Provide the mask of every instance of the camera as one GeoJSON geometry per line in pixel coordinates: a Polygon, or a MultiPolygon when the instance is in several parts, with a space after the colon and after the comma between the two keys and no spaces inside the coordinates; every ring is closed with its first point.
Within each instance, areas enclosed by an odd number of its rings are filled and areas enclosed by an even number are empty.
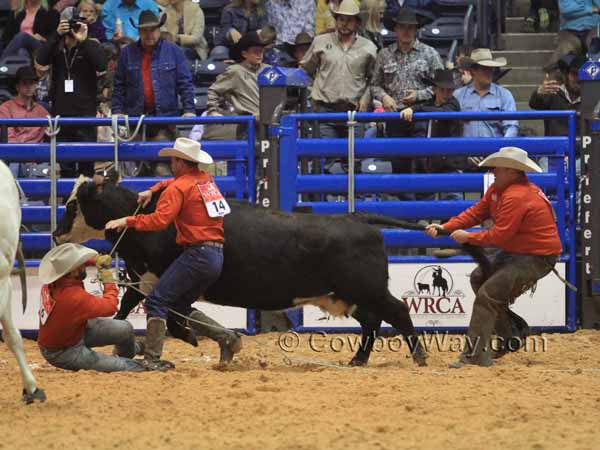
{"type": "Polygon", "coordinates": [[[68,22],[69,23],[70,31],[74,32],[78,32],[81,27],[81,22],[85,23],[86,19],[85,18],[78,15],[77,16],[73,16],[68,22]]]}

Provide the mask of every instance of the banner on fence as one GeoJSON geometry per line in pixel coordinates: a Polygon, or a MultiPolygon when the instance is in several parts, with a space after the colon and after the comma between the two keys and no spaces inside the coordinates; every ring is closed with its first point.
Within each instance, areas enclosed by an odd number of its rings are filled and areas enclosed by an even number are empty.
{"type": "MultiPolygon", "coordinates": [[[[390,280],[389,287],[392,294],[408,306],[414,325],[423,328],[453,328],[468,327],[475,296],[471,288],[469,278],[470,274],[475,267],[475,263],[415,264],[398,263],[389,265],[390,280]]],[[[555,274],[551,273],[538,282],[537,287],[532,296],[529,291],[517,299],[512,309],[534,327],[564,327],[566,323],[566,302],[565,287],[555,274]]],[[[359,328],[358,322],[351,318],[334,319],[316,307],[308,306],[303,309],[302,328],[316,329],[359,328]]],[[[561,276],[565,277],[565,263],[560,263],[555,267],[561,276]]],[[[383,327],[390,327],[385,322],[383,327]]]]}
{"type": "MultiPolygon", "coordinates": [[[[42,284],[37,276],[37,268],[28,269],[27,281],[28,305],[24,315],[22,311],[21,286],[18,276],[11,276],[13,286],[12,295],[12,314],[16,327],[26,331],[39,329],[39,321],[38,312],[40,305],[40,292],[42,284]]],[[[192,306],[203,311],[226,328],[247,330],[249,326],[248,319],[248,310],[241,308],[215,305],[204,302],[197,302],[192,306]]],[[[146,329],[146,316],[142,305],[138,305],[130,314],[128,319],[137,331],[146,329]]],[[[87,291],[95,295],[101,295],[101,286],[96,279],[96,269],[90,268],[84,283],[87,291]]],[[[125,293],[124,289],[120,289],[119,298],[125,293]]]]}

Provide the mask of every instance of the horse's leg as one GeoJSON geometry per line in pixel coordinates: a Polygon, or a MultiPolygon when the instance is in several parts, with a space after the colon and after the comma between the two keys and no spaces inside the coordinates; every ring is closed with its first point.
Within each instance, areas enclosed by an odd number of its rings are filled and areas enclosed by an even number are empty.
{"type": "Polygon", "coordinates": [[[6,302],[2,311],[0,311],[0,322],[3,328],[5,340],[10,350],[14,353],[21,372],[24,387],[23,398],[26,403],[33,403],[35,400],[44,401],[46,398],[44,391],[36,387],[36,381],[25,359],[24,350],[21,336],[19,331],[14,325],[12,318],[11,298],[12,290],[10,279],[6,279],[1,282],[0,289],[0,299],[4,299],[6,302]]]}

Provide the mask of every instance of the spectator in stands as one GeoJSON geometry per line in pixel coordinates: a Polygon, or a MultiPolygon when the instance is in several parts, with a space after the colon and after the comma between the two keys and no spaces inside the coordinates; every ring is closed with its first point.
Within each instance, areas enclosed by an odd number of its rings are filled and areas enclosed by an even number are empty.
{"type": "MultiPolygon", "coordinates": [[[[207,109],[208,115],[215,116],[229,115],[233,113],[237,115],[253,115],[258,118],[259,114],[259,91],[257,81],[258,74],[268,65],[263,64],[263,59],[265,43],[256,32],[251,32],[241,37],[236,46],[236,55],[239,62],[229,66],[223,74],[219,75],[217,79],[210,87],[208,91],[207,109]],[[225,105],[231,105],[234,111],[229,111],[225,105]]],[[[238,136],[242,135],[242,131],[238,131],[238,136]]]]}
{"type": "Polygon", "coordinates": [[[277,34],[276,45],[281,46],[286,43],[294,41],[295,37],[301,33],[306,33],[313,37],[315,33],[315,0],[267,0],[265,6],[267,14],[268,23],[274,27],[277,34]]]}
{"type": "MultiPolygon", "coordinates": [[[[27,65],[18,69],[16,75],[16,97],[5,102],[0,105],[0,118],[16,118],[14,119],[48,117],[48,111],[42,106],[35,102],[35,91],[37,79],[36,75],[33,69],[27,65]]],[[[8,130],[8,142],[13,143],[35,143],[42,142],[45,134],[45,127],[10,127],[8,130]]],[[[36,166],[32,164],[9,163],[9,167],[15,177],[20,177],[27,176],[28,166],[36,166]]]]}
{"type": "Polygon", "coordinates": [[[558,6],[556,0],[531,0],[528,14],[526,18],[526,32],[536,32],[547,33],[549,30],[551,22],[558,16],[558,6]]]}
{"type": "Polygon", "coordinates": [[[88,30],[89,38],[95,39],[102,43],[106,41],[106,29],[103,24],[102,21],[98,20],[98,12],[96,8],[96,3],[92,0],[82,0],[79,4],[79,12],[81,16],[85,21],[88,26],[88,30]]]}
{"type": "Polygon", "coordinates": [[[2,57],[17,55],[21,51],[25,51],[30,55],[44,43],[55,30],[59,21],[59,14],[57,11],[48,9],[48,5],[46,0],[18,0],[16,9],[10,15],[2,36],[3,51],[2,57]]]}
{"type": "Polygon", "coordinates": [[[382,49],[384,45],[381,33],[381,27],[385,9],[385,0],[365,0],[362,5],[362,17],[363,15],[361,30],[360,32],[362,36],[372,41],[376,46],[378,51],[382,49]]]}
{"type": "MultiPolygon", "coordinates": [[[[396,16],[391,20],[386,20],[386,28],[395,30],[397,42],[385,48],[378,53],[373,72],[372,92],[375,99],[381,101],[386,111],[391,112],[398,111],[414,105],[419,102],[432,100],[433,90],[428,80],[434,79],[436,69],[443,69],[442,61],[437,51],[433,48],[419,41],[416,37],[418,27],[421,23],[414,11],[408,8],[401,8],[396,16]]],[[[425,136],[426,132],[425,124],[421,122],[416,123],[400,120],[386,123],[388,137],[416,137],[425,136]]],[[[395,160],[394,165],[394,172],[412,171],[410,167],[412,163],[408,160],[395,160]]]]}
{"type": "MultiPolygon", "coordinates": [[[[336,28],[335,14],[343,0],[317,0],[317,8],[315,22],[315,31],[316,35],[333,32],[336,28]]],[[[353,0],[357,7],[360,7],[360,0],[353,0]]]]}
{"type": "MultiPolygon", "coordinates": [[[[550,74],[546,74],[544,79],[537,89],[532,94],[529,103],[530,107],[535,110],[579,110],[581,103],[581,92],[579,78],[579,69],[586,59],[583,57],[571,53],[562,58],[559,62],[559,66],[563,80],[554,79],[550,74]]],[[[545,136],[564,136],[568,134],[568,124],[566,119],[546,119],[544,122],[545,136]]]]}
{"type": "Polygon", "coordinates": [[[50,100],[51,77],[51,66],[43,66],[37,63],[37,50],[33,55],[33,66],[38,80],[36,85],[35,100],[43,106],[46,110],[50,111],[51,109],[50,105],[51,99],[50,100]]]}
{"type": "MultiPolygon", "coordinates": [[[[75,8],[69,7],[63,11],[57,30],[39,50],[35,61],[42,66],[52,65],[52,81],[50,95],[52,102],[52,115],[59,115],[63,117],[94,117],[96,113],[96,103],[98,74],[105,72],[107,60],[98,41],[88,39],[88,29],[85,23],[78,21],[76,27],[71,28],[68,21],[79,16],[75,8]]],[[[96,141],[96,132],[94,128],[88,127],[67,127],[63,126],[57,139],[64,142],[96,141]]],[[[91,176],[93,167],[91,163],[79,163],[78,167],[71,165],[61,165],[63,169],[63,176],[76,176],[78,172],[91,176]]]]}
{"type": "Polygon", "coordinates": [[[598,25],[600,20],[599,9],[600,11],[600,0],[559,0],[560,20],[560,29],[557,38],[557,48],[554,53],[552,63],[555,63],[564,55],[571,52],[585,54],[592,38],[593,32],[598,25]]]}
{"type": "MultiPolygon", "coordinates": [[[[360,11],[354,0],[343,0],[335,14],[336,26],[336,31],[317,36],[300,64],[314,79],[311,95],[313,110],[319,112],[338,112],[352,110],[367,111],[370,106],[370,92],[369,85],[371,68],[376,59],[376,46],[369,40],[357,35],[360,19],[359,15],[360,11]]],[[[320,123],[320,136],[331,138],[346,136],[347,127],[339,123],[320,123]]],[[[361,135],[361,127],[356,132],[361,135]]]]}
{"type": "Polygon", "coordinates": [[[149,10],[156,14],[159,14],[159,8],[154,0],[106,0],[103,6],[102,13],[102,20],[103,24],[106,29],[106,38],[110,40],[125,37],[131,38],[137,40],[139,36],[137,27],[139,18],[142,11],[149,10]]]}
{"type": "Polygon", "coordinates": [[[464,62],[465,58],[469,58],[473,50],[472,46],[466,45],[461,45],[458,49],[455,57],[454,64],[454,68],[456,71],[455,75],[457,79],[458,86],[465,86],[471,82],[472,78],[470,71],[465,67],[464,62]]]}
{"type": "Polygon", "coordinates": [[[230,4],[223,9],[221,20],[221,27],[220,40],[216,44],[229,46],[238,42],[241,36],[253,31],[257,31],[267,25],[267,15],[259,0],[233,0],[230,4]]]}
{"type": "Polygon", "coordinates": [[[312,43],[313,39],[308,33],[302,32],[297,35],[294,40],[293,44],[287,43],[286,48],[287,52],[292,56],[294,60],[293,67],[298,67],[300,63],[306,54],[312,43]]]}
{"type": "Polygon", "coordinates": [[[206,59],[208,55],[208,45],[204,36],[205,22],[204,14],[201,8],[190,0],[170,0],[170,5],[165,9],[166,17],[166,21],[165,26],[167,31],[174,36],[175,43],[183,48],[187,57],[191,59],[206,59]]]}
{"type": "MultiPolygon", "coordinates": [[[[470,70],[472,77],[471,83],[455,91],[454,96],[458,99],[462,111],[468,112],[483,111],[491,112],[516,111],[516,104],[512,94],[509,90],[492,82],[495,69],[506,66],[506,59],[501,57],[494,59],[489,49],[480,48],[472,51],[470,58],[465,58],[466,67],[470,70]]],[[[468,137],[514,137],[518,135],[519,127],[518,120],[490,120],[488,121],[473,121],[465,122],[463,136],[468,137]]]]}

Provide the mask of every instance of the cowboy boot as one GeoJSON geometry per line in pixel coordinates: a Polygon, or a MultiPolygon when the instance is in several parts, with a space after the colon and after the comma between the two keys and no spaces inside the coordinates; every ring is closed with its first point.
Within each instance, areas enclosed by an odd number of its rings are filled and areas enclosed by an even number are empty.
{"type": "Polygon", "coordinates": [[[496,321],[495,328],[495,333],[500,339],[500,345],[493,351],[492,356],[495,359],[500,358],[510,352],[515,352],[525,345],[525,341],[530,334],[530,330],[526,321],[521,317],[508,308],[500,314],[496,321]]]}
{"type": "Polygon", "coordinates": [[[170,335],[175,338],[179,339],[197,348],[198,343],[195,331],[190,327],[188,321],[182,318],[176,317],[171,313],[169,313],[166,324],[167,324],[167,329],[170,335]]]}
{"type": "Polygon", "coordinates": [[[158,317],[150,317],[147,322],[147,326],[144,353],[144,367],[149,370],[166,370],[176,367],[171,362],[161,360],[160,358],[162,354],[166,330],[166,321],[158,317]]]}
{"type": "Polygon", "coordinates": [[[198,335],[207,337],[217,342],[220,348],[220,363],[229,363],[233,358],[234,354],[238,353],[242,347],[242,342],[239,334],[225,328],[202,312],[198,310],[194,310],[190,315],[191,320],[188,321],[190,327],[194,329],[198,335]]]}

